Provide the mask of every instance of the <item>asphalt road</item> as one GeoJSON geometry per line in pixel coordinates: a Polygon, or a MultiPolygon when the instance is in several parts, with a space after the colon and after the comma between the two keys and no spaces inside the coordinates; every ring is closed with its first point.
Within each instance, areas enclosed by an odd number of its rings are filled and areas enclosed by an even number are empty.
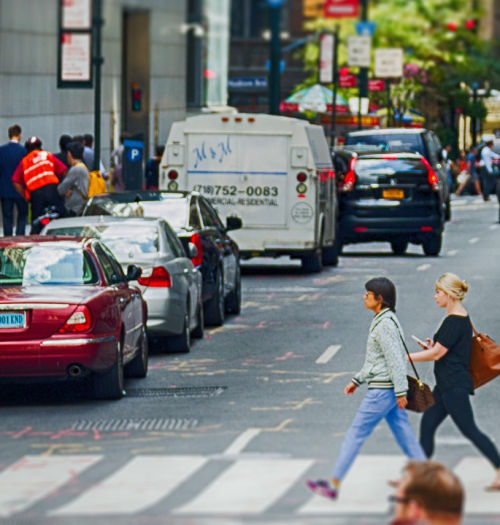
{"type": "MultiPolygon", "coordinates": [[[[89,398],[85,386],[0,387],[0,524],[147,524],[198,525],[253,523],[294,524],[384,524],[390,520],[388,479],[396,477],[405,460],[384,423],[367,442],[343,486],[340,501],[332,502],[313,497],[303,485],[306,478],[327,477],[344,435],[363,396],[363,390],[348,398],[342,392],[345,384],[362,365],[367,332],[372,314],[363,308],[364,283],[373,276],[384,275],[392,279],[398,287],[397,311],[411,348],[411,333],[421,338],[431,336],[444,314],[433,302],[434,282],[444,271],[453,271],[469,281],[470,290],[465,304],[478,328],[499,340],[498,305],[500,243],[497,205],[466,197],[453,203],[453,221],[447,225],[443,252],[439,258],[425,257],[420,247],[411,245],[406,256],[392,256],[388,243],[347,246],[339,266],[315,275],[303,275],[295,262],[255,261],[245,266],[243,282],[244,302],[241,316],[230,318],[223,328],[207,330],[206,339],[195,343],[190,354],[164,354],[158,347],[152,355],[148,379],[127,381],[127,396],[119,402],[98,402],[89,398]]],[[[486,494],[482,489],[493,477],[492,469],[448,421],[439,430],[436,457],[462,476],[467,493],[467,524],[500,523],[500,494],[486,494]]],[[[472,400],[480,427],[500,443],[498,420],[500,380],[481,388],[472,400]]],[[[424,379],[433,383],[431,364],[418,366],[424,379]]],[[[415,430],[420,416],[410,413],[415,430]]]]}

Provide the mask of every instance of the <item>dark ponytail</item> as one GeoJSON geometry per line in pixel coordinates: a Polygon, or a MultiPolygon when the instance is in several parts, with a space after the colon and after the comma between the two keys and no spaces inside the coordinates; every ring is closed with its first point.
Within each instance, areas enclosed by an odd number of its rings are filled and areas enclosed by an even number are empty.
{"type": "Polygon", "coordinates": [[[377,297],[381,297],[383,306],[388,308],[395,313],[396,301],[396,289],[394,284],[388,279],[384,277],[378,277],[372,279],[368,281],[365,285],[366,290],[373,293],[377,297]]]}

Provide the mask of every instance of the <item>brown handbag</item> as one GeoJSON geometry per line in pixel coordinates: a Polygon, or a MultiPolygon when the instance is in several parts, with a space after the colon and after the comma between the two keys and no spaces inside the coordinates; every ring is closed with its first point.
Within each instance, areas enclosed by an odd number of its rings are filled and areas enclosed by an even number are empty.
{"type": "Polygon", "coordinates": [[[496,342],[486,335],[477,332],[471,322],[472,329],[474,334],[472,340],[472,347],[470,365],[470,371],[475,389],[492,380],[500,374],[500,347],[496,342]]]}
{"type": "Polygon", "coordinates": [[[407,399],[408,403],[405,409],[420,413],[424,412],[429,408],[435,404],[435,399],[429,386],[420,380],[419,376],[405,342],[398,328],[398,332],[406,352],[411,365],[415,374],[416,378],[409,375],[407,375],[408,384],[407,399]]]}

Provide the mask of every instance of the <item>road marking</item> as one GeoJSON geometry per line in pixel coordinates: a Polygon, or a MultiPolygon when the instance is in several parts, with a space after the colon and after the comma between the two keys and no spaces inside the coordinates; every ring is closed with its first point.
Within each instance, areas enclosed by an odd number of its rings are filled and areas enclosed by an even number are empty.
{"type": "Polygon", "coordinates": [[[255,515],[263,512],[291,488],[312,464],[313,460],[296,459],[288,460],[275,459],[271,460],[256,460],[244,459],[236,462],[224,472],[203,491],[188,503],[174,510],[174,514],[238,514],[255,515]]]}
{"type": "Polygon", "coordinates": [[[347,475],[342,485],[342,489],[339,493],[339,498],[333,503],[328,499],[315,495],[298,510],[299,514],[322,514],[333,515],[349,513],[358,514],[386,514],[389,510],[388,496],[394,491],[385,481],[396,478],[401,474],[401,470],[408,460],[404,455],[378,455],[374,456],[362,455],[357,458],[352,468],[347,475]]]}
{"type": "Polygon", "coordinates": [[[431,264],[422,264],[415,269],[418,271],[425,271],[431,268],[431,264]]]}
{"type": "Polygon", "coordinates": [[[241,453],[244,448],[248,445],[248,443],[261,433],[261,429],[255,428],[249,428],[241,434],[227,447],[223,453],[225,455],[235,455],[241,453]]]}
{"type": "Polygon", "coordinates": [[[498,492],[487,492],[483,489],[493,481],[493,472],[489,463],[483,457],[467,457],[462,459],[454,469],[454,471],[460,478],[464,486],[466,496],[465,509],[466,514],[483,514],[500,515],[500,500],[498,492]]]}
{"type": "Polygon", "coordinates": [[[138,456],[132,459],[123,467],[102,482],[95,485],[71,502],[49,513],[53,516],[127,514],[139,512],[155,504],[166,496],[205,464],[208,459],[201,456],[153,456],[138,456]]]}
{"type": "Polygon", "coordinates": [[[66,483],[72,480],[80,473],[102,459],[102,456],[71,455],[57,456],[33,456],[27,455],[3,471],[0,475],[0,517],[7,517],[26,509],[53,492],[66,483]]]}
{"type": "Polygon", "coordinates": [[[453,256],[457,255],[458,251],[459,250],[449,250],[447,253],[448,256],[453,256]]]}
{"type": "Polygon", "coordinates": [[[315,364],[324,364],[330,361],[338,352],[341,348],[341,345],[330,345],[321,355],[315,362],[317,363],[315,364]]]}
{"type": "Polygon", "coordinates": [[[490,231],[491,230],[494,230],[498,229],[499,225],[497,224],[493,224],[489,226],[490,231]]]}
{"type": "Polygon", "coordinates": [[[473,244],[477,243],[480,239],[479,237],[474,237],[468,240],[469,244],[473,244]]]}

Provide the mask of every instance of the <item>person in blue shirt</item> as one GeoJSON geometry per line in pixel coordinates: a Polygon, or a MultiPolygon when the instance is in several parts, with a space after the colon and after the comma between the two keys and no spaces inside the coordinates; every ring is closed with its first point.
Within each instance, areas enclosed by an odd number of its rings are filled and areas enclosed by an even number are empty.
{"type": "Polygon", "coordinates": [[[12,176],[16,168],[26,154],[26,150],[20,143],[22,131],[20,126],[16,124],[12,126],[8,129],[9,142],[0,147],[0,196],[2,208],[3,232],[5,236],[13,235],[14,207],[17,209],[17,214],[16,235],[24,235],[25,231],[28,213],[28,204],[19,194],[14,188],[12,181],[12,176]]]}

